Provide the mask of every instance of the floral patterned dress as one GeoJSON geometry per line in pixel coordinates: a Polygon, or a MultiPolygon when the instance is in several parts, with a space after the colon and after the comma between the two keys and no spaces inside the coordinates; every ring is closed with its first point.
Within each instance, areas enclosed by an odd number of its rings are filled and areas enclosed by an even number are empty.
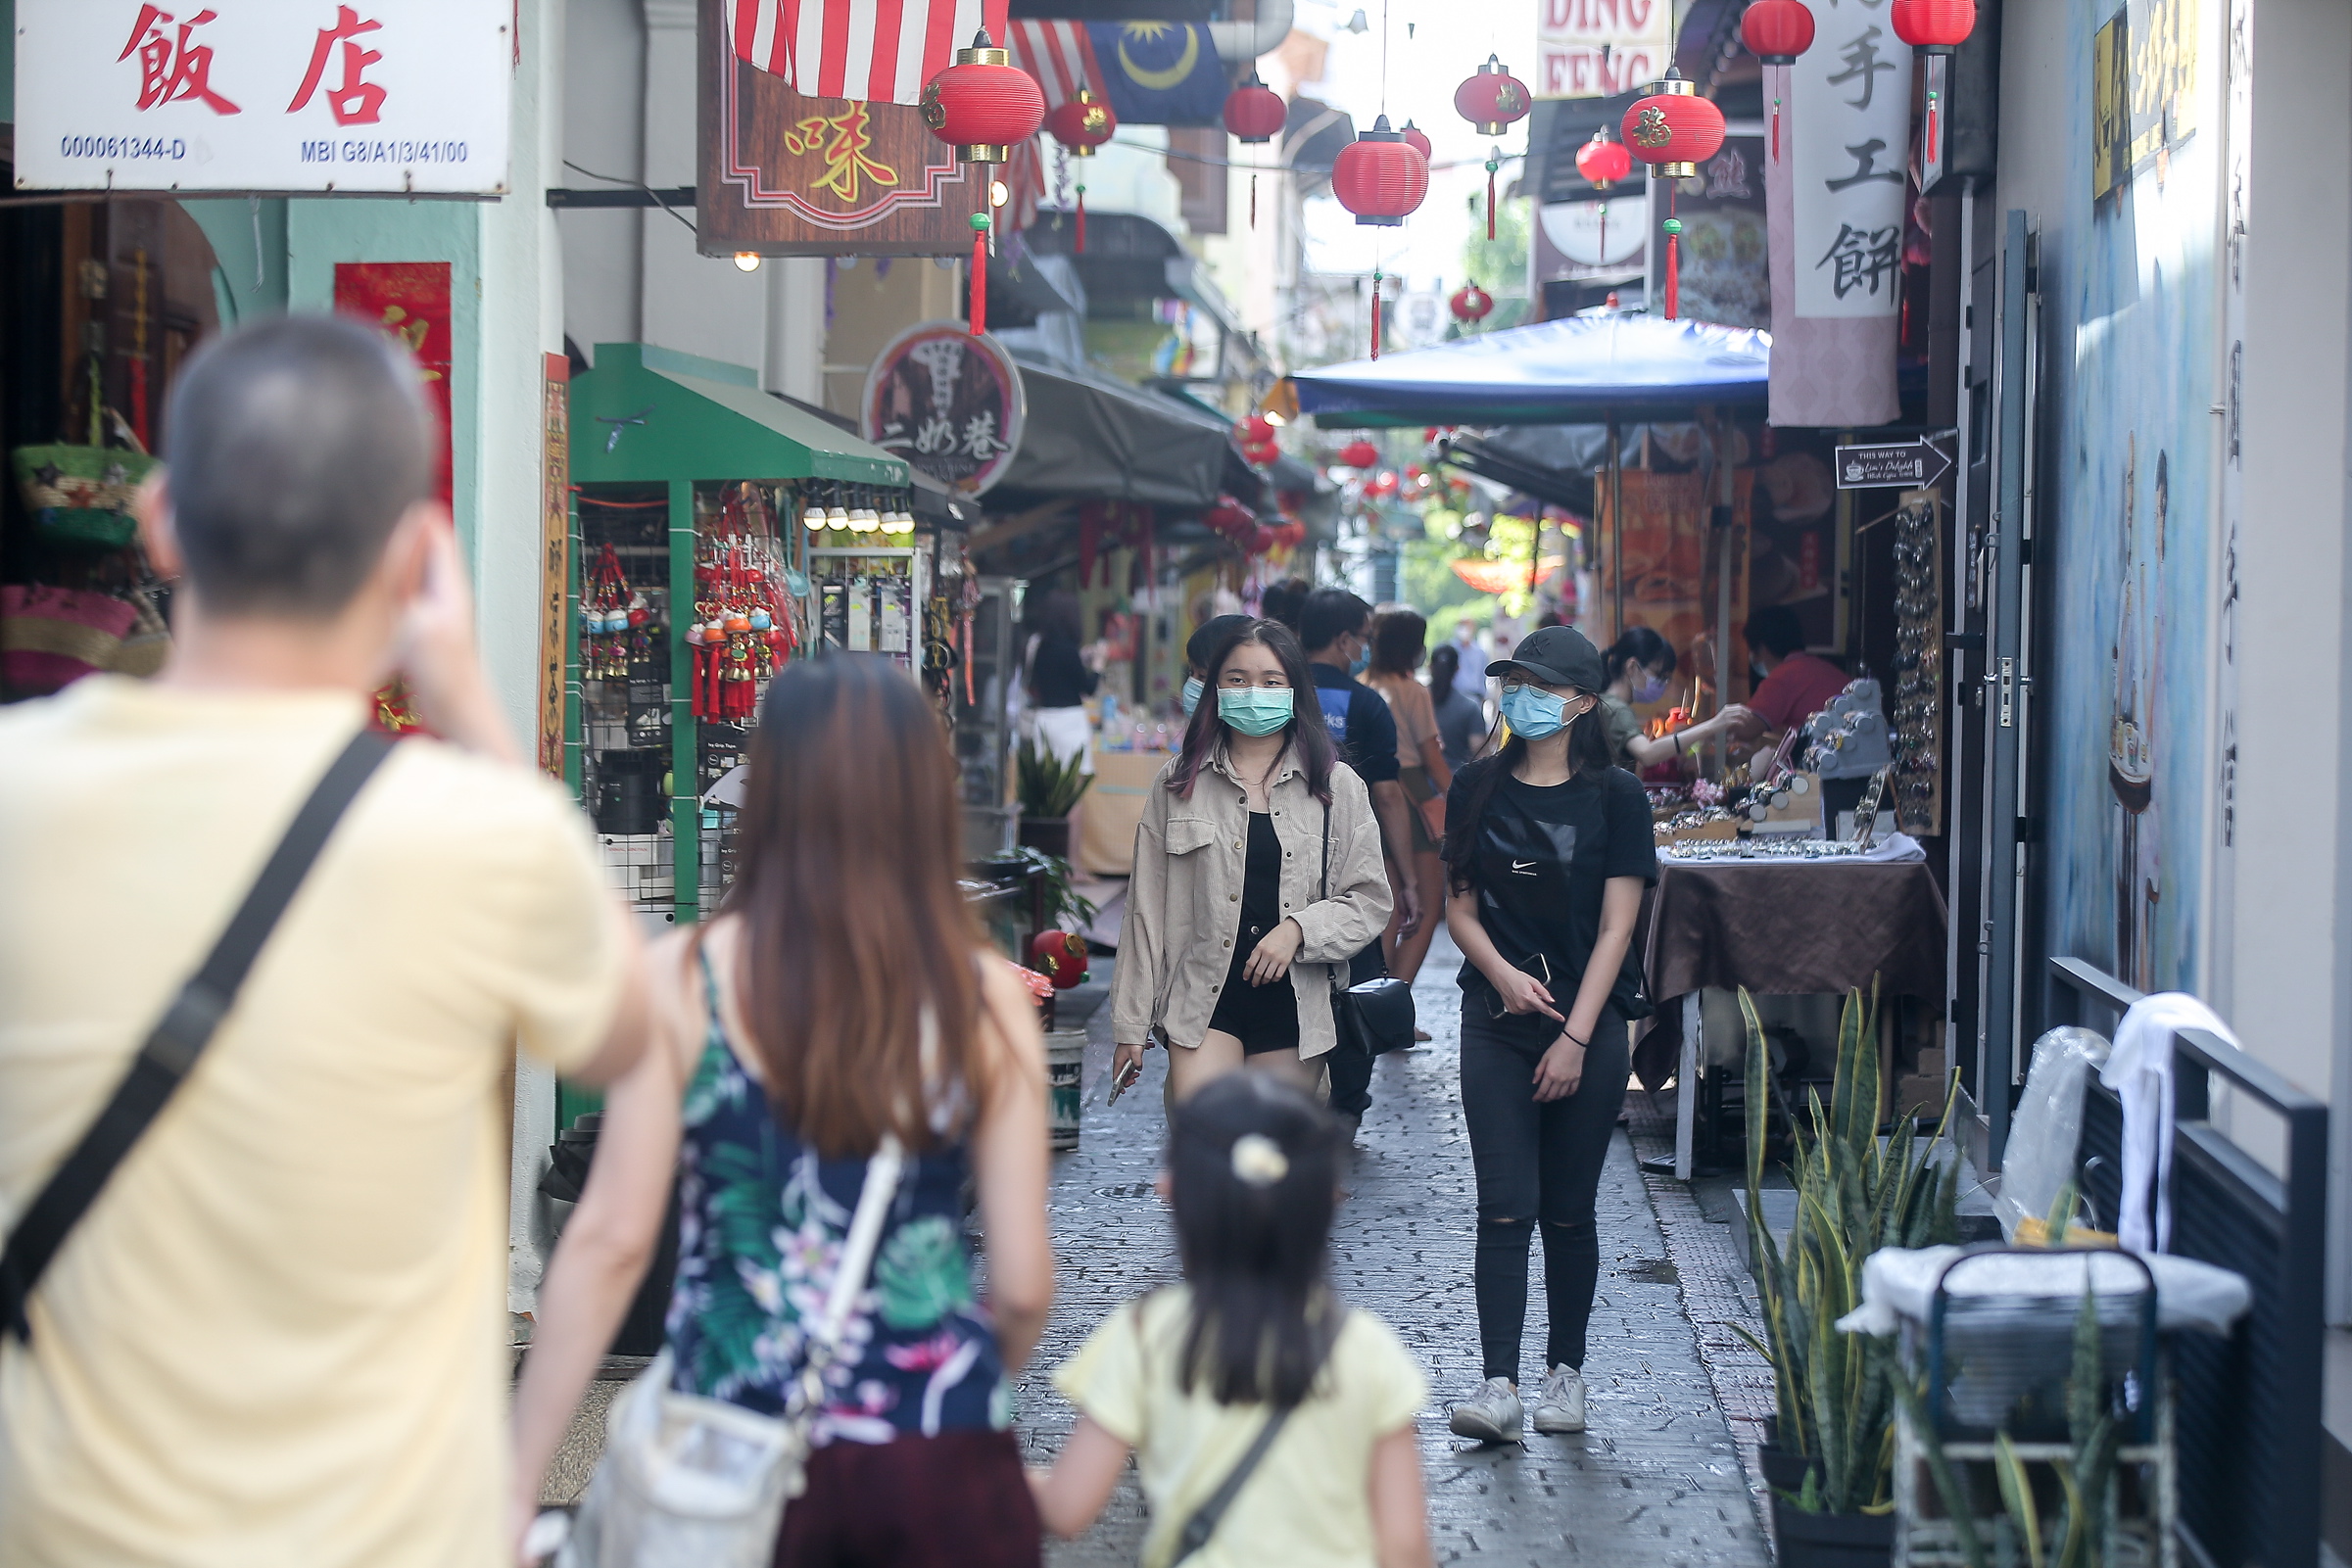
{"type": "MultiPolygon", "coordinates": [[[[805,1328],[821,1311],[865,1177],[865,1160],[824,1160],[777,1121],[761,1086],[746,1074],[727,1039],[705,957],[711,1025],[684,1104],[679,1268],[665,1325],[681,1389],[778,1415],[804,1359],[805,1328]]],[[[900,1436],[1009,1426],[1009,1393],[992,1326],[975,1292],[960,1215],[970,1158],[960,1139],[908,1158],[885,1224],[868,1286],[853,1305],[813,1440],[885,1444],[900,1436]]]]}

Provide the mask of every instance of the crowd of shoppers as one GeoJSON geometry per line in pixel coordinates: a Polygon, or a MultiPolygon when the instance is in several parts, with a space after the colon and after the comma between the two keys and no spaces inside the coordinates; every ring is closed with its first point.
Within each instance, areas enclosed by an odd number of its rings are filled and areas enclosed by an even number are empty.
{"type": "MultiPolygon", "coordinates": [[[[1641,885],[1656,876],[1641,787],[1612,762],[1601,707],[1644,654],[1608,662],[1571,629],[1540,630],[1490,673],[1446,644],[1421,685],[1422,619],[1296,583],[1192,639],[1184,738],[1145,804],[1112,994],[1117,1074],[1168,1048],[1168,1199],[1185,1280],[1118,1308],[1054,1377],[1082,1418],[1051,1468],[1023,1473],[1009,1399],[1052,1304],[1041,1036],[1025,986],[990,954],[961,896],[954,760],[922,692],[887,660],[795,661],[768,687],[751,746],[736,875],[713,920],[646,949],[603,882],[584,818],[517,754],[477,659],[464,567],[431,485],[429,415],[408,358],[359,325],[294,317],[229,333],[178,378],[165,473],[140,503],[149,557],[178,581],[171,665],[149,685],[100,676],[0,715],[0,852],[19,879],[0,926],[0,1561],[495,1565],[524,1551],[542,1478],[674,1212],[680,1244],[652,1394],[799,1424],[810,1451],[772,1546],[777,1564],[1036,1564],[1042,1532],[1086,1529],[1132,1454],[1154,1513],[1144,1560],[1421,1568],[1430,1557],[1414,1423],[1428,1390],[1394,1332],[1331,1288],[1329,1231],[1371,1058],[1341,1047],[1338,992],[1369,975],[1417,970],[1440,907],[1464,954],[1462,1085],[1479,1195],[1474,1280],[1486,1381],[1453,1411],[1457,1433],[1513,1440],[1531,1236],[1544,1236],[1550,1330],[1538,1431],[1581,1431],[1583,1334],[1597,1276],[1594,1190],[1626,1077],[1626,1023],[1648,1007],[1626,955],[1641,885]],[[606,1096],[597,1159],[540,1289],[535,1331],[501,1443],[504,1099],[515,1046],[606,1096]],[[390,745],[362,736],[369,696],[397,673],[436,736],[390,745]],[[1489,754],[1481,688],[1493,673],[1512,737],[1489,754]]],[[[1027,672],[1042,719],[1087,684],[1069,616],[1040,624],[1027,672]]]]}

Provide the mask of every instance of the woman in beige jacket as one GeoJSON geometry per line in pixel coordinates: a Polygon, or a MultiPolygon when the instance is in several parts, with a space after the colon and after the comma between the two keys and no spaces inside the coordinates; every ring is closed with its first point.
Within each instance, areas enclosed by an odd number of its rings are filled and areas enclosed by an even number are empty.
{"type": "Polygon", "coordinates": [[[1335,1041],[1332,996],[1350,958],[1382,930],[1392,907],[1377,826],[1364,782],[1334,755],[1298,640],[1278,622],[1259,621],[1228,630],[1205,664],[1210,688],[1193,715],[1180,751],[1153,784],[1140,824],[1112,989],[1115,1082],[1128,1079],[1153,1042],[1172,1048],[1168,1095],[1181,1100],[1211,1078],[1246,1066],[1275,1072],[1312,1089],[1335,1041]]]}

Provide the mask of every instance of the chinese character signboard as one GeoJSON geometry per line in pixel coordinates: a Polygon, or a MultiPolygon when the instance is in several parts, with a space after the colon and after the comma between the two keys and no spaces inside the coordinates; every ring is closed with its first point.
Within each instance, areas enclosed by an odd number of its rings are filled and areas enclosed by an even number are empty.
{"type": "Polygon", "coordinates": [[[861,435],[968,497],[984,493],[1004,474],[1020,445],[1026,418],[1025,389],[1014,360],[993,338],[972,335],[960,321],[936,321],[919,324],[898,336],[880,353],[869,371],[860,404],[861,435]]]}
{"type": "Polygon", "coordinates": [[[973,239],[968,220],[985,199],[987,179],[967,174],[950,148],[931,135],[919,109],[886,103],[803,97],[778,76],[738,60],[729,52],[725,17],[717,0],[702,0],[699,53],[699,165],[697,229],[703,255],[968,255],[973,239]]]}
{"type": "Polygon", "coordinates": [[[427,403],[435,415],[435,494],[445,506],[453,503],[452,399],[452,266],[446,261],[425,262],[339,262],[334,265],[334,306],[336,312],[378,327],[403,341],[417,360],[427,403]]]}
{"type": "Polygon", "coordinates": [[[458,0],[19,0],[16,11],[16,181],[18,188],[499,195],[506,189],[513,15],[507,6],[458,0]]]}
{"type": "Polygon", "coordinates": [[[1792,66],[1765,66],[1764,97],[1783,106],[1780,135],[1767,145],[1773,332],[1770,419],[1776,425],[1878,424],[1897,416],[1896,370],[1913,72],[1911,52],[1875,8],[1823,9],[1816,42],[1792,66]]]}
{"type": "Polygon", "coordinates": [[[2161,184],[2174,152],[2193,133],[2197,116],[2198,9],[2195,0],[2132,0],[2094,31],[2091,54],[2091,165],[2093,201],[2103,200],[2140,171],[2153,167],[2161,184]]]}
{"type": "Polygon", "coordinates": [[[1529,85],[1538,98],[1614,97],[1661,78],[1673,61],[1673,0],[1538,0],[1537,68],[1529,85]]]}
{"type": "Polygon", "coordinates": [[[537,748],[540,769],[559,781],[565,776],[564,740],[565,670],[567,659],[568,546],[570,531],[570,477],[568,428],[570,360],[564,354],[543,356],[543,470],[537,748]]]}

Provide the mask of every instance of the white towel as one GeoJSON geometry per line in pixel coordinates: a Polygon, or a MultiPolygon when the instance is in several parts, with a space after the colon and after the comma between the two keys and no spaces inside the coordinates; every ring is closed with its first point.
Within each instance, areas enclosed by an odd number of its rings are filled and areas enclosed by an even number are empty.
{"type": "Polygon", "coordinates": [[[2115,1031],[2111,1053],[2100,1070],[2101,1081],[2119,1096],[2124,1119],[2121,1213],[2118,1228],[2120,1244],[2128,1251],[2168,1251],[2172,1224],[2169,1186],[2175,1111],[2174,1033],[2184,1028],[2203,1028],[2235,1048],[2237,1038],[2206,1005],[2184,992],[2148,994],[2129,1009],[2115,1031]],[[2153,1225],[2150,1219],[2149,1191],[2152,1177],[2155,1193],[2153,1225]]]}

